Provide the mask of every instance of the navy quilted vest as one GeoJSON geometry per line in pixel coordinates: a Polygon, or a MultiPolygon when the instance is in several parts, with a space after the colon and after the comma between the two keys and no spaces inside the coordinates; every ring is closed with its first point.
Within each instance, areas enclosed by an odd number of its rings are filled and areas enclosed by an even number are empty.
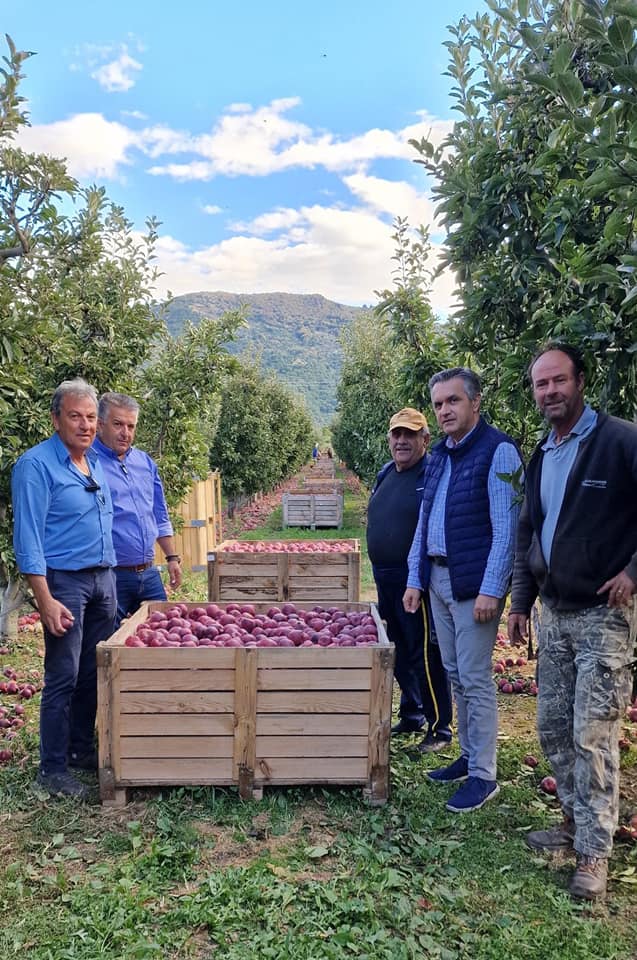
{"type": "Polygon", "coordinates": [[[424,477],[422,545],[420,565],[420,577],[423,588],[429,581],[430,563],[427,557],[427,527],[435,493],[443,473],[447,457],[451,459],[451,470],[445,508],[445,536],[450,578],[454,598],[460,601],[475,598],[479,593],[492,541],[492,530],[489,511],[488,478],[495,450],[503,442],[513,442],[510,437],[488,424],[482,417],[466,443],[454,448],[447,447],[445,437],[432,448],[428,469],[424,477]]]}

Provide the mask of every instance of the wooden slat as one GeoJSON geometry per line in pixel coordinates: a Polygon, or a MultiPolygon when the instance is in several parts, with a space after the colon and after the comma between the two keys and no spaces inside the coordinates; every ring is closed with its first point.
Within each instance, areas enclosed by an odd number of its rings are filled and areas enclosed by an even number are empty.
{"type": "Polygon", "coordinates": [[[221,556],[217,562],[220,566],[220,571],[224,578],[245,576],[247,570],[251,576],[257,575],[266,579],[270,578],[276,581],[279,569],[278,558],[284,554],[257,554],[231,553],[221,556]]]}
{"type": "Polygon", "coordinates": [[[232,757],[226,758],[175,758],[168,760],[157,758],[146,759],[132,758],[122,761],[120,781],[122,785],[185,784],[232,784],[232,757]]]}
{"type": "Polygon", "coordinates": [[[354,692],[346,691],[332,692],[328,691],[306,692],[259,692],[257,699],[257,712],[265,713],[368,713],[370,701],[369,691],[354,692]]]}
{"type": "Polygon", "coordinates": [[[235,679],[234,670],[206,669],[177,669],[175,670],[127,670],[122,672],[120,690],[125,691],[143,691],[147,692],[162,691],[233,691],[235,687],[235,679]]]}
{"type": "Polygon", "coordinates": [[[280,783],[308,783],[321,782],[354,783],[367,782],[367,758],[309,758],[305,759],[268,757],[260,757],[257,762],[255,773],[255,783],[263,782],[280,783]]]}
{"type": "Polygon", "coordinates": [[[256,722],[257,682],[257,671],[258,657],[256,649],[244,649],[236,651],[236,685],[234,715],[235,729],[233,763],[233,775],[239,786],[240,795],[247,798],[251,796],[254,779],[256,722]]]}
{"type": "Polygon", "coordinates": [[[370,799],[379,803],[387,800],[389,792],[389,757],[391,705],[394,655],[395,651],[393,645],[376,649],[372,670],[369,721],[368,778],[368,794],[370,799]]]}
{"type": "Polygon", "coordinates": [[[307,691],[324,690],[369,690],[371,674],[369,670],[345,669],[336,669],[332,670],[316,668],[306,669],[299,668],[295,669],[260,669],[257,684],[258,691],[288,690],[307,691]]]}
{"type": "Polygon", "coordinates": [[[262,757],[294,757],[298,758],[309,757],[367,757],[368,745],[368,739],[365,735],[360,737],[340,735],[331,737],[289,736],[258,736],[256,740],[256,752],[257,760],[262,757]]]}
{"type": "Polygon", "coordinates": [[[299,736],[304,735],[313,736],[337,737],[346,735],[367,737],[369,732],[369,720],[366,714],[301,714],[297,713],[283,714],[265,714],[257,713],[257,737],[264,736],[299,736]]]}
{"type": "Polygon", "coordinates": [[[234,707],[234,695],[229,692],[208,693],[198,692],[175,692],[155,692],[146,694],[142,692],[125,692],[121,694],[121,703],[119,713],[219,713],[232,712],[234,707]]]}
{"type": "Polygon", "coordinates": [[[157,737],[170,736],[226,736],[234,734],[234,718],[232,713],[218,714],[123,714],[120,719],[120,736],[153,736],[157,737]]]}
{"type": "Polygon", "coordinates": [[[114,691],[117,686],[118,662],[118,655],[120,651],[116,648],[110,648],[105,644],[100,644],[97,651],[97,723],[99,732],[98,745],[98,755],[100,795],[102,801],[113,802],[116,794],[115,782],[114,759],[116,755],[115,740],[119,735],[119,717],[115,712],[114,691]]]}
{"type": "Polygon", "coordinates": [[[338,669],[347,669],[351,668],[362,669],[371,668],[373,645],[362,647],[309,647],[293,648],[285,647],[275,648],[271,647],[257,648],[259,669],[300,669],[305,670],[309,668],[338,669]]]}
{"type": "Polygon", "coordinates": [[[122,669],[131,670],[174,670],[199,669],[214,666],[215,669],[230,670],[234,668],[234,649],[204,647],[200,648],[145,648],[122,647],[121,652],[121,658],[122,669]]]}
{"type": "Polygon", "coordinates": [[[148,736],[144,737],[121,737],[121,759],[136,758],[164,758],[168,759],[177,758],[210,758],[233,757],[233,737],[173,736],[148,736]]]}

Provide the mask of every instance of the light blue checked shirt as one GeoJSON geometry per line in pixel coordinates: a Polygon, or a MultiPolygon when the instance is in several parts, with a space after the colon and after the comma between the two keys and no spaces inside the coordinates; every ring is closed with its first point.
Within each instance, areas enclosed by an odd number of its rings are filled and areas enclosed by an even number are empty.
{"type": "MultiPolygon", "coordinates": [[[[503,442],[496,448],[488,477],[488,489],[492,530],[492,542],[479,594],[501,598],[507,593],[513,562],[515,532],[521,505],[513,503],[515,493],[511,484],[499,478],[498,474],[513,474],[522,465],[519,454],[513,443],[503,442]]],[[[434,556],[447,556],[445,532],[445,510],[447,493],[451,471],[450,459],[448,458],[434,497],[427,532],[427,554],[434,556]]],[[[409,572],[407,586],[422,590],[419,573],[422,539],[423,520],[422,507],[408,559],[409,572]]],[[[446,446],[455,446],[449,437],[446,446]]],[[[467,434],[460,444],[471,435],[467,434]]]]}

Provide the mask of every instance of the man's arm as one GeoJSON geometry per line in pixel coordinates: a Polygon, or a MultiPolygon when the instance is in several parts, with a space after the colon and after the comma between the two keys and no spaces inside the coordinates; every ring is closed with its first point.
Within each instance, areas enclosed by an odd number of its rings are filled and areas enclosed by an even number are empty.
{"type": "Polygon", "coordinates": [[[43,625],[52,634],[59,637],[63,635],[73,623],[74,619],[72,612],[63,604],[52,596],[45,576],[30,574],[24,574],[34,595],[43,625]]]}
{"type": "Polygon", "coordinates": [[[169,582],[171,589],[178,589],[182,581],[182,572],[180,560],[177,558],[174,537],[167,535],[168,536],[158,537],[157,541],[166,558],[169,577],[169,582]],[[172,557],[172,559],[167,558],[172,557]]]}
{"type": "Polygon", "coordinates": [[[172,590],[178,589],[182,581],[182,571],[180,562],[176,559],[177,553],[174,538],[174,533],[169,514],[161,479],[156,465],[153,460],[153,512],[158,530],[157,542],[166,557],[169,576],[169,584],[172,590]]]}

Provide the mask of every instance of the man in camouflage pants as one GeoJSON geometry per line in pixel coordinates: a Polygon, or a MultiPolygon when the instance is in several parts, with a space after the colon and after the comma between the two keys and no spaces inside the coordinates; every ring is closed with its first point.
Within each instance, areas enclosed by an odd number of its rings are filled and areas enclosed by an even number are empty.
{"type": "Polygon", "coordinates": [[[552,766],[564,815],[561,825],[528,833],[527,843],[533,850],[575,850],[578,862],[569,887],[573,897],[593,900],[606,893],[608,862],[618,818],[620,721],[632,689],[630,668],[635,640],[635,594],[637,590],[637,425],[595,411],[584,402],[584,368],[580,352],[567,344],[553,343],[543,347],[529,366],[536,404],[553,429],[537,447],[527,468],[525,500],[518,527],[508,634],[514,642],[525,636],[530,609],[539,594],[541,605],[538,639],[538,729],[541,745],[552,766]]]}

